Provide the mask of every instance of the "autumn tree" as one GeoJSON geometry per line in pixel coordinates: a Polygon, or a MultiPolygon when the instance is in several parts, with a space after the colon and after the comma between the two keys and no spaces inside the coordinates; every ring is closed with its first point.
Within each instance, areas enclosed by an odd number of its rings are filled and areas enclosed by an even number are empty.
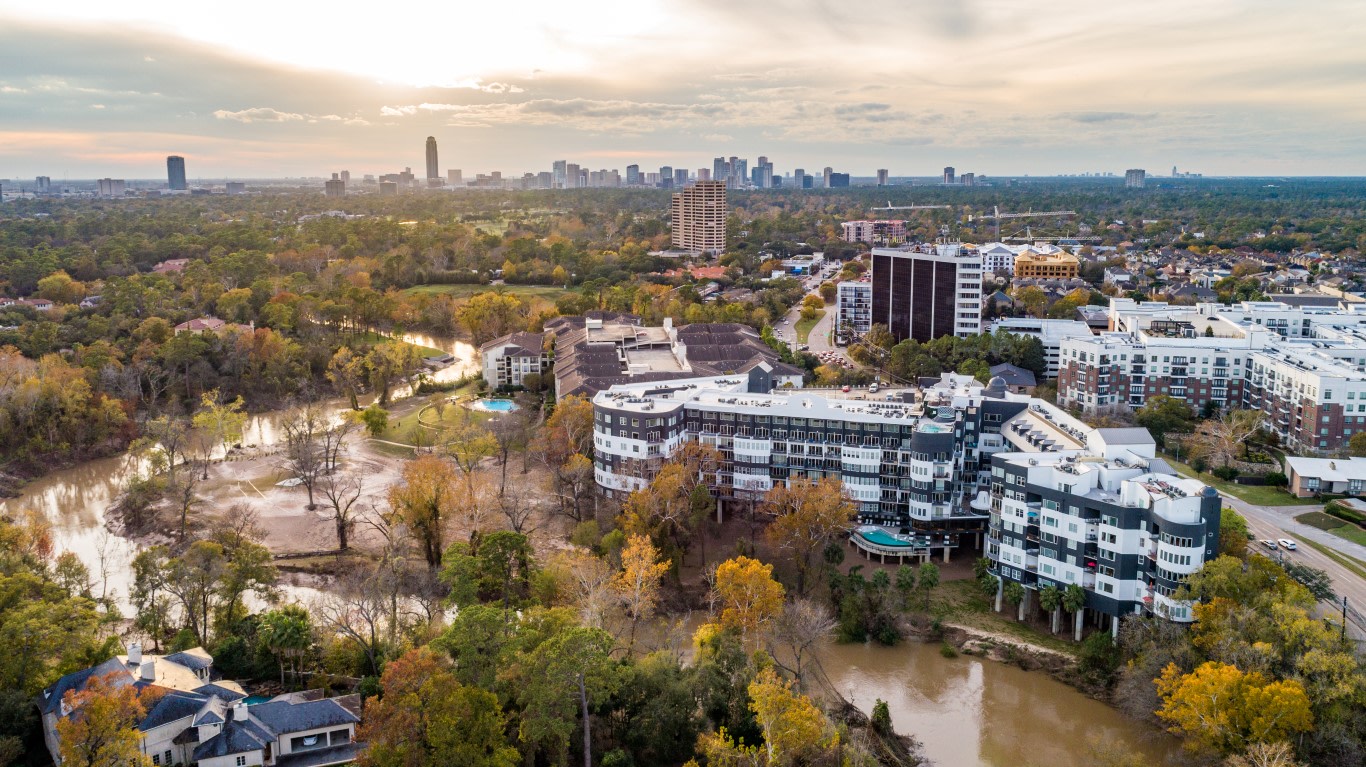
{"type": "Polygon", "coordinates": [[[1192,458],[1202,458],[1214,466],[1227,466],[1243,457],[1246,451],[1246,442],[1261,429],[1266,415],[1260,410],[1230,410],[1217,418],[1204,421],[1198,426],[1190,441],[1192,458]]]}
{"type": "Polygon", "coordinates": [[[319,405],[311,403],[292,410],[284,420],[281,427],[285,437],[285,448],[283,454],[283,468],[306,489],[308,499],[307,510],[316,509],[315,490],[327,467],[327,454],[322,443],[323,432],[328,428],[325,414],[319,405]]]}
{"type": "Polygon", "coordinates": [[[653,613],[658,597],[661,580],[670,567],[669,560],[661,560],[659,552],[647,536],[631,535],[622,551],[622,568],[613,585],[631,621],[631,628],[627,651],[628,658],[633,650],[637,625],[640,619],[647,617],[653,613]]]}
{"type": "Polygon", "coordinates": [[[469,332],[476,347],[517,330],[524,329],[527,323],[528,308],[517,296],[503,292],[485,291],[474,295],[457,310],[457,320],[469,332]]]}
{"type": "Polygon", "coordinates": [[[610,607],[620,599],[616,584],[622,573],[615,572],[608,562],[586,550],[575,548],[568,551],[558,552],[551,558],[547,569],[560,585],[562,592],[578,610],[581,622],[586,626],[600,628],[610,607]]]}
{"type": "Polygon", "coordinates": [[[772,576],[772,566],[748,557],[740,556],[721,563],[716,567],[714,589],[720,608],[718,618],[723,628],[735,628],[745,637],[751,636],[765,628],[782,610],[785,590],[772,576]]]}
{"type": "Polygon", "coordinates": [[[847,532],[855,513],[854,504],[845,496],[842,481],[837,477],[827,477],[815,482],[802,478],[776,486],[768,493],[761,510],[775,518],[765,534],[768,541],[796,566],[796,592],[799,597],[806,594],[812,569],[823,565],[822,553],[828,545],[847,532]]]}
{"type": "Polygon", "coordinates": [[[241,396],[227,402],[217,388],[201,395],[201,406],[192,419],[193,427],[206,436],[205,443],[209,449],[204,457],[204,477],[207,478],[208,453],[221,446],[225,451],[241,442],[243,432],[248,416],[243,410],[244,402],[241,396]]]}
{"type": "Polygon", "coordinates": [[[387,664],[380,683],[384,695],[367,700],[365,720],[357,732],[357,739],[367,745],[357,761],[363,767],[443,767],[448,764],[475,767],[514,767],[521,761],[517,750],[508,744],[505,733],[507,719],[493,693],[458,682],[445,662],[429,648],[418,648],[387,664]]]}
{"type": "Polygon", "coordinates": [[[1312,729],[1314,719],[1303,686],[1296,680],[1274,681],[1257,672],[1245,673],[1234,666],[1212,661],[1201,665],[1189,674],[1183,674],[1175,664],[1169,665],[1155,681],[1164,706],[1156,714],[1167,723],[1172,732],[1189,736],[1194,742],[1223,754],[1237,753],[1252,744],[1277,742],[1312,729]]]}
{"type": "Polygon", "coordinates": [[[361,410],[357,399],[367,380],[366,357],[356,354],[348,347],[342,346],[334,353],[327,366],[326,377],[341,394],[346,397],[353,411],[361,410]]]}
{"type": "Polygon", "coordinates": [[[804,659],[811,655],[819,647],[833,636],[836,623],[829,609],[822,603],[809,598],[799,597],[786,603],[775,624],[774,640],[788,650],[792,657],[792,673],[797,683],[801,684],[803,679],[804,659]]]}
{"type": "Polygon", "coordinates": [[[807,763],[812,756],[837,745],[839,740],[827,718],[808,697],[794,691],[790,682],[780,679],[770,667],[761,670],[749,687],[750,707],[763,733],[767,764],[772,766],[807,763]]]}
{"type": "Polygon", "coordinates": [[[444,543],[444,528],[449,514],[455,502],[455,494],[459,492],[459,479],[450,463],[434,455],[422,455],[404,466],[401,483],[389,488],[389,502],[392,513],[407,526],[420,541],[428,568],[435,569],[441,565],[444,543]]]}
{"type": "Polygon", "coordinates": [[[551,472],[554,491],[560,503],[561,512],[578,522],[584,518],[584,501],[590,496],[586,491],[592,480],[592,461],[594,414],[591,402],[582,396],[571,395],[560,400],[547,420],[533,449],[540,454],[542,460],[551,472]]]}
{"type": "Polygon", "coordinates": [[[141,734],[137,727],[146,714],[147,707],[155,701],[161,690],[152,686],[141,692],[136,686],[118,683],[118,676],[112,673],[106,676],[91,677],[81,691],[69,690],[64,699],[64,707],[73,712],[71,716],[59,719],[56,725],[61,763],[73,767],[150,767],[151,759],[141,750],[141,734]]]}

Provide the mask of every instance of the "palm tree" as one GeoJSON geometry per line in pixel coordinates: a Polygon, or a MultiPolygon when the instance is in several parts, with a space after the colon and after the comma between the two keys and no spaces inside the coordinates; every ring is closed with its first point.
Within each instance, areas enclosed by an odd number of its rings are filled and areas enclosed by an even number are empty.
{"type": "Polygon", "coordinates": [[[1056,634],[1059,629],[1063,592],[1055,585],[1051,584],[1042,588],[1039,593],[1039,602],[1041,607],[1051,614],[1051,633],[1056,634]]]}
{"type": "Polygon", "coordinates": [[[1074,614],[1074,641],[1081,642],[1082,624],[1086,596],[1085,591],[1080,585],[1074,583],[1068,585],[1062,595],[1062,607],[1068,612],[1074,614]]]}
{"type": "Polygon", "coordinates": [[[1026,590],[1020,583],[1013,581],[1009,581],[1004,587],[1003,595],[1007,601],[1013,605],[1022,606],[1024,600],[1026,595],[1026,590]]]}

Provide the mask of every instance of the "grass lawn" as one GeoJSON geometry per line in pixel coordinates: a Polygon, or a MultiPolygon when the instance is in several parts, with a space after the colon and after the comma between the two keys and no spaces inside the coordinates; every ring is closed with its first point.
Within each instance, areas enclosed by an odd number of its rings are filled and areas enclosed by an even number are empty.
{"type": "Polygon", "coordinates": [[[1251,504],[1267,506],[1305,505],[1314,501],[1297,498],[1285,490],[1269,486],[1246,486],[1224,481],[1210,474],[1197,474],[1190,466],[1177,460],[1167,453],[1163,453],[1161,457],[1175,468],[1180,474],[1197,479],[1215,488],[1220,492],[1237,498],[1251,504]]]}
{"type": "Polygon", "coordinates": [[[1359,577],[1366,579],[1366,563],[1353,557],[1341,553],[1319,542],[1301,537],[1300,542],[1310,546],[1352,572],[1359,577]]]}
{"type": "Polygon", "coordinates": [[[1323,512],[1310,512],[1294,517],[1298,521],[1342,538],[1366,546],[1366,531],[1356,525],[1337,518],[1323,512]]]}
{"type": "Polygon", "coordinates": [[[1025,642],[1072,655],[1077,655],[1080,646],[1070,640],[1072,625],[1071,615],[1064,612],[1061,632],[1055,637],[1045,629],[1041,631],[1028,623],[1015,621],[1016,607],[1004,602],[1002,612],[997,613],[992,609],[994,600],[982,592],[976,581],[969,579],[946,581],[935,589],[933,612],[944,621],[994,633],[1010,636],[1025,642]]]}
{"type": "Polygon", "coordinates": [[[796,336],[798,343],[807,343],[809,334],[815,325],[823,318],[826,310],[818,310],[815,318],[811,320],[800,320],[795,324],[796,336]]]}
{"type": "MultiPolygon", "coordinates": [[[[365,331],[354,336],[357,342],[364,344],[371,345],[380,343],[391,340],[388,336],[372,331],[365,331]]],[[[425,357],[430,356],[438,356],[446,354],[446,351],[430,347],[423,346],[412,344],[408,344],[418,350],[421,355],[425,357]]]]}

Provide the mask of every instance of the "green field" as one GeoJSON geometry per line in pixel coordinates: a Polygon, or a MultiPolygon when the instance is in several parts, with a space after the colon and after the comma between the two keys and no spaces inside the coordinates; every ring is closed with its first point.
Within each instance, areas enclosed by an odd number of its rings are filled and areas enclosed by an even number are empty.
{"type": "Polygon", "coordinates": [[[1177,460],[1169,454],[1164,453],[1161,457],[1175,468],[1180,474],[1197,479],[1215,488],[1221,493],[1229,495],[1251,504],[1266,506],[1279,506],[1306,505],[1306,500],[1298,498],[1283,489],[1267,486],[1246,486],[1224,481],[1210,474],[1197,474],[1190,466],[1177,460]]]}
{"type": "Polygon", "coordinates": [[[1337,518],[1323,512],[1310,512],[1294,517],[1297,521],[1331,533],[1339,537],[1366,546],[1366,531],[1354,524],[1337,518]]]}
{"type": "Polygon", "coordinates": [[[449,295],[456,298],[467,298],[481,292],[502,292],[526,299],[543,299],[553,303],[560,296],[567,292],[563,287],[557,286],[464,284],[454,284],[450,285],[424,285],[408,288],[405,292],[411,294],[449,295]]]}
{"type": "Polygon", "coordinates": [[[810,320],[799,320],[795,326],[796,335],[798,343],[807,343],[809,334],[814,327],[825,316],[825,310],[818,310],[816,317],[810,320]]]}
{"type": "MultiPolygon", "coordinates": [[[[391,338],[380,333],[372,331],[366,331],[352,335],[354,342],[359,345],[372,345],[391,340],[391,338]]],[[[430,347],[413,344],[408,344],[419,351],[423,357],[432,356],[439,356],[447,353],[446,351],[430,347]]]]}

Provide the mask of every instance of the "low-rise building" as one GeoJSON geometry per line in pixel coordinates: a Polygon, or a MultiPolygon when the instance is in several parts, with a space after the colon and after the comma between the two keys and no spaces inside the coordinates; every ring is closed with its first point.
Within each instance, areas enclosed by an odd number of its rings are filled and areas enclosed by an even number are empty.
{"type": "Polygon", "coordinates": [[[1288,457],[1284,460],[1290,491],[1298,497],[1305,498],[1323,494],[1359,496],[1366,492],[1366,457],[1333,458],[1288,457]]]}
{"type": "Polygon", "coordinates": [[[1016,334],[1032,336],[1038,338],[1043,346],[1046,368],[1045,375],[1050,379],[1058,378],[1062,341],[1072,338],[1090,338],[1094,335],[1091,329],[1086,323],[1074,320],[1057,320],[1028,317],[999,318],[990,325],[989,332],[1003,331],[1016,334]]]}
{"type": "Polygon", "coordinates": [[[493,389],[523,386],[526,376],[533,374],[542,374],[550,368],[551,356],[546,347],[546,333],[516,332],[483,344],[479,349],[483,377],[488,386],[493,389]]]}
{"type": "Polygon", "coordinates": [[[1033,250],[1026,250],[1015,257],[1014,276],[1018,279],[1073,279],[1078,277],[1080,263],[1077,257],[1066,252],[1046,253],[1039,253],[1033,250]]]}
{"type": "Polygon", "coordinates": [[[870,282],[854,281],[844,281],[837,284],[835,332],[836,343],[844,344],[849,342],[851,335],[861,335],[870,331],[872,323],[872,286],[870,282]]]}

